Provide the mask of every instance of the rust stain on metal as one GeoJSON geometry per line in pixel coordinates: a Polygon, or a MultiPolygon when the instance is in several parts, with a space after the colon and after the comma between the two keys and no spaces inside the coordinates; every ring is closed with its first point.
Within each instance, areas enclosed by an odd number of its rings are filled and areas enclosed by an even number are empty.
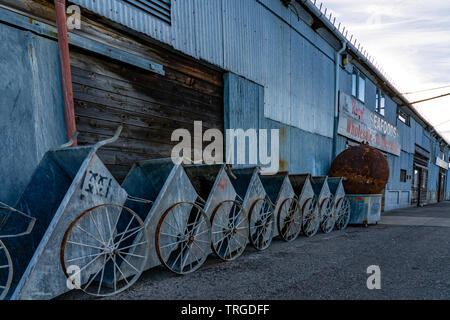
{"type": "Polygon", "coordinates": [[[279,170],[282,171],[286,171],[288,166],[288,164],[286,160],[282,159],[280,159],[279,162],[279,170]]]}
{"type": "Polygon", "coordinates": [[[284,141],[286,137],[286,128],[285,126],[281,126],[280,129],[280,138],[284,141]]]}
{"type": "Polygon", "coordinates": [[[345,177],[343,182],[346,193],[353,194],[380,194],[383,190],[388,182],[390,169],[387,161],[384,155],[378,150],[368,145],[360,144],[362,145],[351,147],[340,154],[334,161],[329,172],[329,176],[334,177],[345,177]]]}
{"type": "MultiPolygon", "coordinates": [[[[284,149],[286,145],[286,127],[284,126],[280,126],[279,133],[280,140],[280,144],[284,149]]],[[[288,161],[284,159],[281,158],[279,161],[279,170],[282,171],[287,171],[288,169],[288,161]]]]}

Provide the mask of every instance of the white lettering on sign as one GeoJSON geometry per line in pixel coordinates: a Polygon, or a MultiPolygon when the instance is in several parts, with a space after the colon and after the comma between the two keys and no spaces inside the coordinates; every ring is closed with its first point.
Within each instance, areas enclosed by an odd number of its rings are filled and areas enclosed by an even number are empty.
{"type": "Polygon", "coordinates": [[[436,165],[446,170],[448,170],[450,165],[450,164],[438,157],[436,159],[436,165]]]}

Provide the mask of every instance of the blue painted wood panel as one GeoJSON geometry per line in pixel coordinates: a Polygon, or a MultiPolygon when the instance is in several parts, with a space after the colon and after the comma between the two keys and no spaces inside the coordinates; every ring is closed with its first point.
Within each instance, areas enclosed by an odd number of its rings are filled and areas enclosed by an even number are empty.
{"type": "Polygon", "coordinates": [[[66,135],[60,73],[58,46],[56,42],[38,36],[32,33],[14,28],[0,23],[0,86],[0,154],[0,178],[2,182],[0,186],[0,201],[13,205],[26,185],[43,154],[49,149],[61,144],[66,141],[66,135]]]}

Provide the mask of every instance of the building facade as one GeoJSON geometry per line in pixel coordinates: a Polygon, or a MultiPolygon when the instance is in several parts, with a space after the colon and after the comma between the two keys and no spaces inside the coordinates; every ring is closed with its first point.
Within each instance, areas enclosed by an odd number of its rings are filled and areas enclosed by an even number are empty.
{"type": "MultiPolygon", "coordinates": [[[[77,129],[80,133],[79,144],[90,144],[112,134],[119,124],[125,126],[120,141],[104,149],[99,156],[120,181],[135,161],[146,159],[168,157],[175,142],[171,141],[171,133],[178,128],[193,130],[194,121],[202,121],[204,130],[215,128],[222,130],[234,128],[280,129],[280,170],[317,175],[326,175],[336,154],[368,137],[361,135],[361,125],[374,135],[372,142],[386,154],[390,167],[390,176],[384,199],[385,210],[450,200],[449,146],[427,121],[423,119],[377,68],[327,16],[324,11],[308,0],[287,1],[273,0],[72,0],[67,4],[81,7],[81,28],[70,30],[69,35],[72,80],[77,129]],[[349,114],[352,122],[344,117],[344,102],[356,107],[349,114]],[[344,123],[354,123],[359,129],[346,127],[344,123]]],[[[0,36],[4,45],[0,49],[0,136],[2,179],[0,201],[13,204],[26,184],[43,153],[66,141],[55,11],[53,0],[0,0],[0,36]]]]}

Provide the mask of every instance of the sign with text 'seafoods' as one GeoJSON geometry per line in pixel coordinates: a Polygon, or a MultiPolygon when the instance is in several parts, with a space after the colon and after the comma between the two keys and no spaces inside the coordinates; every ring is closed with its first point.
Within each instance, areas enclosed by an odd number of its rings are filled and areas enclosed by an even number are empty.
{"type": "Polygon", "coordinates": [[[339,134],[359,142],[368,142],[370,146],[374,147],[385,152],[400,156],[401,150],[400,138],[398,128],[385,120],[384,118],[376,113],[371,111],[363,104],[355,98],[340,91],[340,97],[339,101],[340,105],[338,132],[339,134]]]}

